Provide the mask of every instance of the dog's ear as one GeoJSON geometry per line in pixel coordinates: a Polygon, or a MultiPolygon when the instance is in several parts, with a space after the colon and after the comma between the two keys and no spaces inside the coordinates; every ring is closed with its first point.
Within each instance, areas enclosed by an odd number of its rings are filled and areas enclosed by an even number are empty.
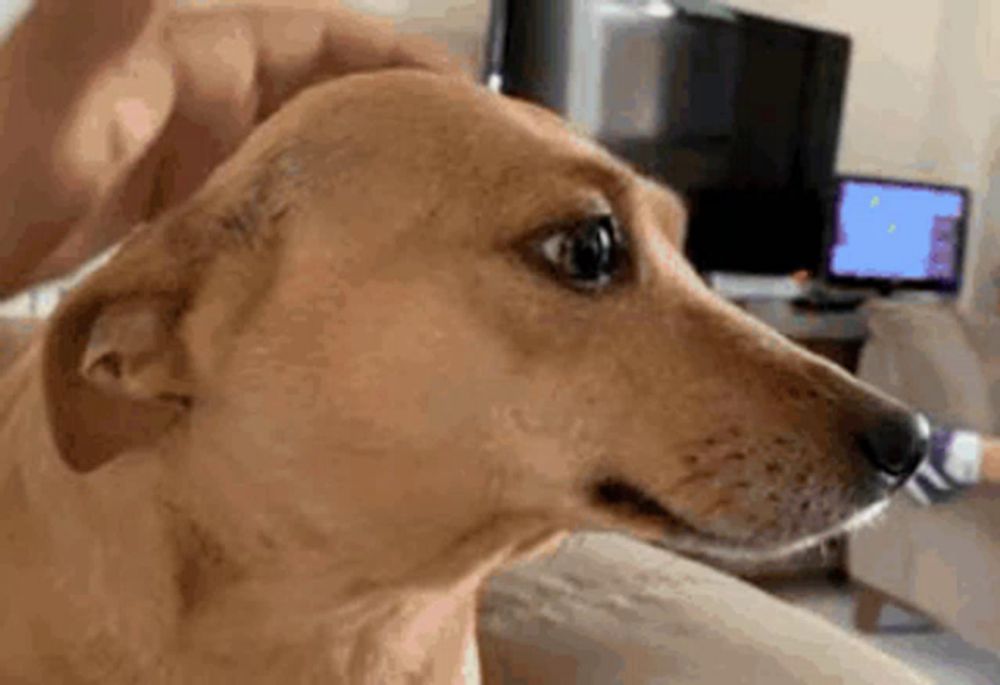
{"type": "Polygon", "coordinates": [[[74,307],[62,310],[47,332],[45,367],[47,406],[55,445],[64,461],[75,470],[83,472],[92,470],[124,452],[151,444],[188,411],[194,399],[188,369],[187,355],[178,331],[178,307],[169,297],[136,295],[125,299],[79,303],[74,307]]]}
{"type": "Polygon", "coordinates": [[[156,297],[136,297],[105,305],[95,319],[87,336],[87,341],[78,371],[83,379],[106,394],[139,403],[165,403],[189,406],[191,398],[191,388],[186,373],[186,362],[184,350],[176,334],[175,307],[169,300],[156,297]]]}
{"type": "Polygon", "coordinates": [[[188,353],[180,329],[188,297],[185,285],[191,271],[162,248],[145,249],[127,244],[123,252],[72,292],[57,309],[48,324],[43,347],[43,369],[48,417],[54,442],[62,459],[76,471],[89,472],[125,452],[153,444],[172,426],[187,415],[194,400],[188,353]]]}

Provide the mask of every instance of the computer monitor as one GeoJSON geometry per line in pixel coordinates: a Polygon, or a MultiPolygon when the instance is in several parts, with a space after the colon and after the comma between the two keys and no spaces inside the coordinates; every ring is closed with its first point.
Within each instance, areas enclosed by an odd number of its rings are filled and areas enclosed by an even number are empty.
{"type": "Polygon", "coordinates": [[[826,243],[825,258],[825,280],[833,285],[866,287],[886,291],[905,289],[957,293],[961,284],[970,199],[969,190],[960,187],[924,184],[892,179],[853,176],[840,178],[826,243]]]}

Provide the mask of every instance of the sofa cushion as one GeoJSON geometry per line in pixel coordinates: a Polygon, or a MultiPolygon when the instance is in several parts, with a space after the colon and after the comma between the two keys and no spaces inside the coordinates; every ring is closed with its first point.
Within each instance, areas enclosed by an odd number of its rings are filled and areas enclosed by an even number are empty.
{"type": "Polygon", "coordinates": [[[853,577],[893,598],[904,602],[953,630],[971,644],[1000,653],[1000,599],[995,591],[996,578],[1000,576],[1000,547],[997,543],[995,531],[1000,530],[1000,486],[983,486],[944,506],[919,507],[904,497],[898,497],[883,519],[873,526],[857,531],[852,537],[849,548],[849,571],[853,577]]]}
{"type": "Polygon", "coordinates": [[[897,661],[818,617],[784,603],[751,586],[713,570],[629,538],[611,534],[583,534],[569,539],[555,555],[509,570],[492,581],[483,599],[480,623],[480,648],[485,685],[615,684],[714,685],[764,684],[771,685],[930,685],[897,661]]]}

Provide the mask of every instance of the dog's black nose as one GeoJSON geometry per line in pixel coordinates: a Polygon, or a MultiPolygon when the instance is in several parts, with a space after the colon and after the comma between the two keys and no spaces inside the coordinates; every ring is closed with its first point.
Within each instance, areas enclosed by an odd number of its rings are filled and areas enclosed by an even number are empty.
{"type": "Polygon", "coordinates": [[[888,415],[884,415],[859,435],[861,448],[867,458],[892,486],[900,486],[914,473],[927,453],[930,439],[930,427],[926,418],[920,414],[903,411],[899,411],[888,415]]]}

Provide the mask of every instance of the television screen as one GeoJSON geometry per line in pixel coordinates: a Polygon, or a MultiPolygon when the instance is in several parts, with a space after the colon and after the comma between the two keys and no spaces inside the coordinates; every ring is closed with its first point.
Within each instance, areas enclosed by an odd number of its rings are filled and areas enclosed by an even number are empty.
{"type": "Polygon", "coordinates": [[[850,49],[848,37],[759,17],[704,0],[495,0],[491,71],[498,75],[504,92],[541,103],[565,115],[644,172],[666,182],[685,196],[692,214],[687,251],[698,270],[784,275],[803,269],[817,271],[822,262],[823,230],[832,191],[850,49]]]}
{"type": "Polygon", "coordinates": [[[968,208],[968,192],[961,188],[918,184],[881,179],[845,178],[840,183],[826,265],[828,278],[833,281],[950,291],[957,291],[960,281],[968,208]]]}
{"type": "Polygon", "coordinates": [[[789,274],[801,270],[817,272],[822,260],[824,223],[834,179],[849,50],[847,38],[739,14],[735,22],[724,24],[694,18],[681,22],[690,46],[676,62],[685,65],[687,88],[676,88],[677,96],[690,102],[665,139],[658,176],[686,195],[692,212],[687,253],[700,271],[763,274],[789,274]],[[702,111],[715,110],[716,129],[707,132],[699,122],[702,111]]]}

